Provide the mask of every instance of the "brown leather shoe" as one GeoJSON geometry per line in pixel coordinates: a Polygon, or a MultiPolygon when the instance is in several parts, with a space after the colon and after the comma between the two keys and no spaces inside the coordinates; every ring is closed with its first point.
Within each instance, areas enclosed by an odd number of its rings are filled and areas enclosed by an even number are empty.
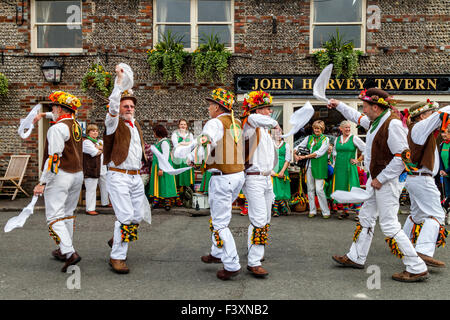
{"type": "Polygon", "coordinates": [[[396,273],[392,275],[392,279],[397,281],[404,282],[419,282],[428,279],[429,275],[428,271],[422,272],[424,273],[415,274],[405,271],[404,271],[400,273],[396,273]]]}
{"type": "Polygon", "coordinates": [[[222,262],[220,258],[215,257],[210,254],[206,256],[202,256],[201,259],[202,262],[210,264],[213,263],[220,263],[222,262]]]}
{"type": "Polygon", "coordinates": [[[247,266],[247,270],[251,272],[254,276],[259,277],[264,277],[268,275],[269,274],[262,266],[258,266],[254,267],[247,266]]]}
{"type": "Polygon", "coordinates": [[[68,267],[71,265],[75,265],[76,264],[80,261],[81,261],[81,257],[79,256],[77,252],[74,252],[69,259],[67,259],[62,269],[61,270],[62,272],[66,272],[68,267]]]}
{"type": "Polygon", "coordinates": [[[224,269],[217,271],[217,277],[222,280],[228,280],[232,278],[233,277],[237,276],[240,272],[242,270],[233,271],[235,272],[228,271],[224,269]]]}
{"type": "Polygon", "coordinates": [[[109,264],[115,272],[121,274],[125,274],[129,273],[130,270],[129,269],[125,262],[125,260],[121,260],[115,259],[110,258],[109,264]]]}
{"type": "Polygon", "coordinates": [[[342,256],[335,255],[331,257],[333,258],[332,259],[341,265],[345,267],[349,267],[359,269],[364,269],[364,265],[358,264],[349,259],[346,255],[342,256]]]}
{"type": "Polygon", "coordinates": [[[433,258],[429,256],[419,253],[417,253],[418,255],[426,264],[428,266],[439,268],[444,268],[446,267],[445,263],[439,260],[433,258]]]}
{"type": "Polygon", "coordinates": [[[54,258],[60,261],[65,262],[66,260],[66,255],[61,254],[61,253],[60,249],[55,249],[57,250],[53,250],[52,253],[51,253],[54,258]]]}
{"type": "Polygon", "coordinates": [[[95,216],[93,215],[98,215],[99,213],[95,211],[86,211],[86,214],[88,215],[95,216]]]}

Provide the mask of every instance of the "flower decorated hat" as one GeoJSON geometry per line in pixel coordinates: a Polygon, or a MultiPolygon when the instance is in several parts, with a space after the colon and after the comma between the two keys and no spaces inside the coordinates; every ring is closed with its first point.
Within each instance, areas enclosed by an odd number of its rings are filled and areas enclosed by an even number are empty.
{"type": "Polygon", "coordinates": [[[435,111],[439,108],[439,104],[437,102],[433,102],[428,99],[426,100],[428,101],[421,101],[414,104],[410,107],[409,111],[409,115],[412,119],[413,118],[425,112],[430,111],[435,111]]]}
{"type": "Polygon", "coordinates": [[[216,103],[230,111],[232,110],[232,108],[234,101],[234,94],[231,92],[227,90],[220,88],[216,88],[218,89],[213,90],[210,97],[207,97],[206,100],[209,101],[216,103]]]}
{"type": "Polygon", "coordinates": [[[378,105],[385,108],[390,108],[395,104],[391,96],[385,91],[381,89],[375,88],[369,88],[371,89],[366,89],[360,92],[358,98],[363,101],[378,105]]]}
{"type": "Polygon", "coordinates": [[[243,124],[245,124],[250,113],[255,110],[261,108],[268,107],[272,107],[272,96],[268,93],[264,91],[261,90],[257,91],[253,91],[248,93],[244,95],[244,99],[242,107],[244,111],[242,117],[243,124]]]}
{"type": "Polygon", "coordinates": [[[56,91],[51,94],[50,94],[49,98],[52,102],[53,105],[58,105],[65,108],[75,112],[81,107],[81,101],[75,96],[71,94],[61,91],[56,91]]]}
{"type": "Polygon", "coordinates": [[[121,100],[120,101],[127,99],[132,99],[135,105],[137,104],[137,100],[132,89],[130,89],[125,91],[124,91],[121,96],[121,100]]]}

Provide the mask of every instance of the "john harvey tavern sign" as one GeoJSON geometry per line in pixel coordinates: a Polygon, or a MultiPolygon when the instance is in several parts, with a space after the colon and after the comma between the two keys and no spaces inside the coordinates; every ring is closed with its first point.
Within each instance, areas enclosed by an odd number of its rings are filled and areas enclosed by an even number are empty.
{"type": "MultiPolygon", "coordinates": [[[[373,87],[377,87],[385,90],[393,94],[450,94],[450,75],[414,75],[404,74],[402,75],[360,75],[356,78],[346,79],[331,78],[328,85],[327,94],[348,95],[358,94],[361,90],[373,87]]],[[[312,95],[314,81],[319,75],[290,75],[272,74],[268,75],[254,74],[236,74],[234,79],[235,89],[235,93],[239,94],[261,89],[275,95],[312,95]]]]}

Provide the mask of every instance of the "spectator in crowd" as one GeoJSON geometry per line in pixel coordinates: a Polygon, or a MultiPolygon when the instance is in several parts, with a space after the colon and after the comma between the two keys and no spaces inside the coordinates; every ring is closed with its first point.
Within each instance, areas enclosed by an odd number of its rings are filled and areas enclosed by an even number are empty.
{"type": "Polygon", "coordinates": [[[325,180],[328,176],[328,156],[329,138],[324,135],[325,125],[322,120],[317,120],[312,124],[313,134],[305,138],[299,145],[296,150],[299,148],[307,148],[311,153],[307,155],[301,155],[295,154],[294,157],[296,161],[307,159],[308,160],[306,165],[307,171],[307,189],[309,204],[309,213],[308,217],[313,218],[316,214],[315,196],[317,195],[322,214],[325,219],[330,217],[330,213],[324,189],[325,180]]]}

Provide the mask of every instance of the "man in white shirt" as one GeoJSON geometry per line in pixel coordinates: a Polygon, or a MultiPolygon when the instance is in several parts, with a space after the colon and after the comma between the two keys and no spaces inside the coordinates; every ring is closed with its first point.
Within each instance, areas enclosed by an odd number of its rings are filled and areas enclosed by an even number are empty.
{"type": "Polygon", "coordinates": [[[50,236],[54,239],[59,248],[51,253],[57,259],[65,263],[61,271],[66,272],[68,266],[76,264],[82,259],[73,247],[74,215],[82,185],[83,179],[81,128],[74,118],[75,113],[81,104],[78,98],[68,93],[58,91],[51,94],[49,98],[52,102],[52,114],[40,114],[35,118],[35,122],[44,116],[51,116],[55,124],[50,127],[47,133],[47,138],[44,149],[44,165],[39,184],[34,189],[34,195],[44,195],[46,217],[50,236]]]}
{"type": "Polygon", "coordinates": [[[211,174],[208,193],[211,216],[210,226],[212,245],[210,254],[200,258],[203,263],[223,263],[223,269],[217,272],[217,277],[222,280],[228,280],[237,275],[241,269],[234,239],[229,227],[232,215],[232,204],[237,197],[244,183],[244,163],[242,145],[242,133],[240,120],[234,118],[232,107],[235,95],[226,90],[219,88],[212,92],[211,97],[208,97],[210,119],[203,128],[201,135],[197,140],[197,145],[194,151],[188,155],[187,160],[188,165],[202,164],[202,171],[208,170],[211,174]]]}
{"type": "Polygon", "coordinates": [[[271,175],[273,169],[278,161],[273,140],[269,132],[270,129],[275,128],[280,129],[278,122],[270,116],[273,112],[272,108],[272,97],[267,93],[263,91],[254,91],[245,95],[243,107],[245,111],[244,116],[244,137],[246,141],[246,159],[245,182],[243,188],[243,192],[248,202],[248,215],[250,223],[248,230],[248,255],[247,270],[251,272],[255,277],[264,277],[268,275],[268,271],[263,268],[261,261],[264,256],[265,247],[267,240],[274,196],[271,175]]]}
{"type": "Polygon", "coordinates": [[[339,101],[331,98],[328,107],[335,108],[347,119],[360,125],[367,130],[364,164],[371,176],[366,184],[368,191],[374,193],[364,202],[359,214],[359,219],[350,250],[345,256],[334,255],[333,259],[342,266],[363,269],[370,247],[373,236],[377,218],[379,218],[381,229],[392,252],[401,259],[407,269],[400,273],[396,273],[391,277],[395,280],[405,282],[413,282],[422,281],[428,278],[427,267],[424,262],[417,254],[409,239],[403,230],[398,220],[398,215],[400,190],[398,186],[399,176],[404,171],[404,164],[402,158],[406,160],[405,156],[408,151],[407,132],[398,118],[391,110],[390,97],[388,93],[380,89],[371,88],[360,93],[359,97],[363,102],[363,114],[339,101]]]}
{"type": "Polygon", "coordinates": [[[114,271],[121,274],[129,273],[129,269],[125,262],[129,243],[138,239],[138,227],[143,218],[143,211],[147,200],[140,172],[142,157],[144,153],[144,143],[140,127],[134,116],[137,99],[129,92],[123,92],[121,85],[124,73],[120,66],[116,66],[117,81],[112,93],[109,98],[109,109],[105,119],[106,133],[104,137],[104,160],[109,169],[107,175],[107,188],[117,220],[115,224],[113,237],[108,243],[112,248],[110,256],[110,264],[114,271]]]}

